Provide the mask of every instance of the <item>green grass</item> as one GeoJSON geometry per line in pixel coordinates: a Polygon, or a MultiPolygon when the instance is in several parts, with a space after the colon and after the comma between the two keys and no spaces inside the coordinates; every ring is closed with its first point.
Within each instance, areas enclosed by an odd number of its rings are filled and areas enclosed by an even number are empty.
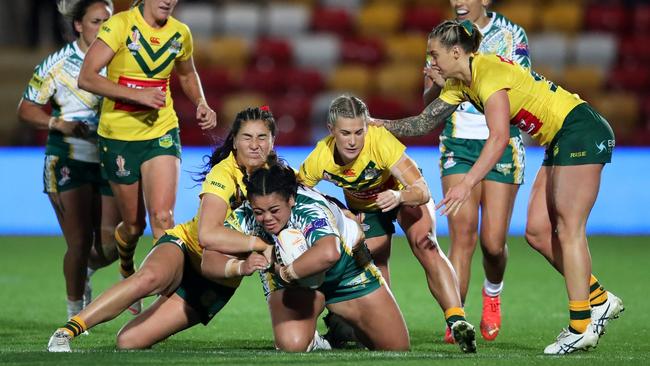
{"type": "MultiPolygon", "coordinates": [[[[65,245],[61,237],[0,237],[0,246],[3,254],[0,258],[0,364],[87,364],[96,365],[133,364],[151,365],[170,364],[202,364],[210,363],[283,365],[292,364],[335,364],[376,365],[443,363],[449,365],[497,364],[501,365],[544,364],[589,365],[650,364],[650,315],[647,297],[649,272],[646,261],[650,256],[650,237],[593,237],[591,241],[594,271],[604,285],[623,299],[627,309],[622,318],[612,323],[596,350],[563,357],[544,357],[541,352],[568,322],[567,299],[562,278],[554,272],[542,257],[528,247],[522,238],[512,238],[510,242],[510,256],[503,299],[504,318],[501,333],[495,342],[478,341],[478,354],[462,355],[457,347],[442,343],[444,325],[442,313],[428,292],[422,271],[402,238],[395,241],[391,265],[394,292],[410,329],[412,352],[402,353],[358,351],[354,350],[305,354],[287,354],[274,351],[270,322],[257,275],[247,278],[230,303],[207,327],[199,326],[174,336],[148,351],[115,351],[115,333],[132,317],[126,313],[110,322],[93,328],[89,336],[81,336],[73,342],[73,354],[49,354],[44,351],[49,335],[65,321],[65,299],[61,260],[65,245]]],[[[474,262],[473,278],[466,306],[468,318],[477,328],[480,320],[482,272],[478,255],[474,262]]],[[[97,273],[92,280],[96,295],[119,278],[116,267],[112,266],[97,273]]],[[[142,240],[138,253],[139,261],[144,257],[150,240],[142,240]]],[[[444,247],[449,239],[441,238],[444,247]]],[[[324,331],[323,323],[319,320],[319,328],[324,331]]]]}

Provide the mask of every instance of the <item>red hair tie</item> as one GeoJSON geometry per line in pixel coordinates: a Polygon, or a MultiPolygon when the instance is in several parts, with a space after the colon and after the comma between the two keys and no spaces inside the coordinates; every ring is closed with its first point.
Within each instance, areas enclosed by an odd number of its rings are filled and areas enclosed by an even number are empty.
{"type": "Polygon", "coordinates": [[[270,107],[268,105],[264,105],[258,108],[262,111],[270,112],[268,111],[270,111],[270,107]]]}

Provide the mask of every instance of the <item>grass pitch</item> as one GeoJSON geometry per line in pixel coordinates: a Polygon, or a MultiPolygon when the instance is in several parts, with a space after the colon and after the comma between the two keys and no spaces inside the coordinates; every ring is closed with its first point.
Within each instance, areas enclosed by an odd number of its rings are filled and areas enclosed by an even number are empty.
{"type": "MultiPolygon", "coordinates": [[[[430,296],[422,270],[402,238],[395,239],[391,264],[393,290],[410,330],[412,351],[403,353],[351,350],[302,354],[288,354],[274,351],[270,322],[258,277],[248,277],[226,308],[206,327],[200,325],[174,336],[146,351],[115,351],[115,334],[132,317],[128,313],[92,329],[90,335],[74,339],[72,354],[49,354],[44,350],[51,333],[65,321],[65,294],[61,260],[66,245],[61,237],[0,237],[3,254],[0,258],[0,364],[15,365],[59,364],[100,365],[130,364],[147,365],[262,364],[266,365],[339,364],[372,365],[416,364],[473,365],[477,364],[528,365],[546,364],[589,365],[650,364],[650,314],[647,260],[650,256],[650,237],[594,237],[590,239],[594,272],[604,286],[623,299],[626,309],[621,318],[611,323],[596,350],[563,357],[543,357],[542,351],[568,322],[568,305],[563,280],[541,256],[528,247],[522,237],[510,238],[510,254],[502,303],[504,317],[500,336],[493,342],[485,342],[479,337],[477,354],[465,355],[456,347],[442,343],[444,324],[442,311],[430,296]]],[[[481,259],[478,255],[474,260],[472,282],[466,306],[469,321],[478,328],[480,322],[482,273],[481,259]]],[[[114,265],[97,272],[93,278],[95,296],[118,279],[118,268],[114,265]]],[[[149,248],[150,239],[143,239],[139,245],[137,259],[141,261],[149,248]]],[[[319,320],[319,330],[326,332],[323,323],[319,320]]],[[[442,245],[446,247],[449,239],[441,238],[442,245]]]]}

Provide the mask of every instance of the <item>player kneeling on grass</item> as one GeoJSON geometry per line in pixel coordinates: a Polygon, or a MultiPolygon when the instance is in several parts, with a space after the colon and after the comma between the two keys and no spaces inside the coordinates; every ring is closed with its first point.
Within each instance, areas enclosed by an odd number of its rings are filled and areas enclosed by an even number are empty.
{"type": "Polygon", "coordinates": [[[362,230],[356,221],[345,216],[344,211],[316,191],[298,185],[293,169],[278,163],[256,170],[246,182],[248,202],[235,210],[226,223],[249,235],[262,231],[268,234],[276,243],[276,261],[274,269],[261,275],[270,311],[276,347],[282,351],[299,352],[308,350],[315,344],[314,335],[318,317],[326,307],[352,325],[357,336],[366,347],[373,350],[409,350],[409,336],[403,317],[393,296],[377,268],[363,252],[364,244],[362,230]],[[287,259],[287,254],[296,258],[291,264],[283,265],[282,259],[287,259]],[[294,242],[303,248],[291,248],[294,242]],[[294,232],[286,234],[287,230],[294,232]]]}

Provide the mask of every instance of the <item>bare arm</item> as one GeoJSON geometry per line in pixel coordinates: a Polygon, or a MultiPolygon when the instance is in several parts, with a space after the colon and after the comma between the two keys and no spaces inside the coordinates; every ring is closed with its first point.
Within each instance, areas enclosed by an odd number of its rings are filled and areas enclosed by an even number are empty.
{"type": "Polygon", "coordinates": [[[426,135],[435,129],[449,117],[455,110],[457,106],[449,104],[438,98],[431,103],[417,116],[396,120],[374,120],[382,125],[392,133],[397,136],[421,136],[426,135]]]}
{"type": "Polygon", "coordinates": [[[203,129],[210,129],[216,127],[216,114],[208,105],[205,99],[199,76],[196,71],[192,56],[188,60],[182,61],[177,61],[175,65],[176,70],[183,92],[197,107],[196,117],[199,121],[199,126],[203,129]]]}
{"type": "Polygon", "coordinates": [[[263,240],[255,236],[249,236],[224,226],[224,222],[228,208],[227,203],[221,198],[213,194],[205,194],[202,195],[198,228],[199,244],[203,249],[214,250],[227,254],[236,254],[247,253],[253,251],[265,251],[269,246],[263,240]]]}
{"type": "Polygon", "coordinates": [[[113,82],[100,74],[100,71],[109,64],[115,54],[113,50],[101,39],[97,39],[90,47],[85,57],[79,74],[78,85],[83,90],[115,100],[120,100],[135,104],[139,104],[158,109],[164,107],[166,98],[165,93],[158,88],[148,88],[140,89],[130,88],[113,82]]]}
{"type": "Polygon", "coordinates": [[[440,94],[445,83],[445,81],[438,72],[437,72],[430,67],[425,66],[423,71],[424,75],[424,87],[423,100],[425,105],[428,105],[436,99],[440,94]]]}
{"type": "Polygon", "coordinates": [[[509,101],[506,90],[499,90],[490,96],[485,105],[485,113],[488,129],[489,127],[489,136],[477,160],[469,171],[459,183],[452,187],[446,192],[445,197],[436,207],[438,208],[445,204],[445,209],[443,214],[456,213],[469,196],[473,187],[481,181],[500,159],[508,143],[509,137],[509,101]]]}
{"type": "Polygon", "coordinates": [[[60,118],[48,115],[44,110],[42,106],[25,99],[21,99],[18,108],[18,117],[25,122],[34,128],[56,130],[67,136],[83,137],[87,136],[89,129],[85,123],[81,122],[67,122],[60,118]]]}
{"type": "Polygon", "coordinates": [[[244,260],[225,255],[219,252],[210,250],[204,250],[202,258],[201,267],[202,274],[208,279],[215,280],[248,276],[258,270],[264,269],[268,266],[268,262],[263,255],[253,252],[244,260]]]}
{"type": "Polygon", "coordinates": [[[405,188],[398,191],[390,190],[382,192],[377,196],[377,204],[384,212],[389,211],[396,207],[400,204],[404,204],[412,206],[417,206],[428,202],[430,198],[430,193],[425,180],[414,161],[404,153],[401,158],[395,163],[391,169],[391,173],[405,188]]]}

